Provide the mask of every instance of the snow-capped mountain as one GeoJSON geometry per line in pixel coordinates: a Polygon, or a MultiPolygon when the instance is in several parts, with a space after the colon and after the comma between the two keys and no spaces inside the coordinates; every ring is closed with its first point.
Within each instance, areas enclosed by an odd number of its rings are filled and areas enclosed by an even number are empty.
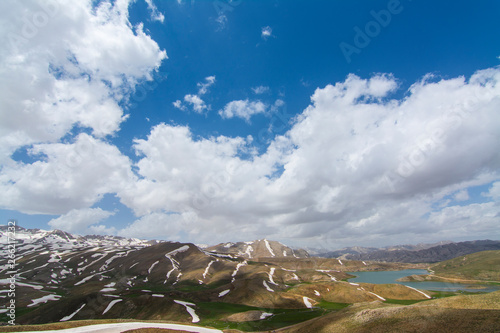
{"type": "Polygon", "coordinates": [[[258,240],[243,242],[231,243],[233,242],[222,243],[205,249],[209,251],[224,254],[230,254],[249,259],[269,257],[282,257],[305,258],[309,257],[309,254],[304,249],[293,249],[279,242],[264,239],[262,240],[258,240]]]}
{"type": "MultiPolygon", "coordinates": [[[[202,248],[190,243],[148,241],[110,236],[76,236],[60,230],[49,231],[17,227],[15,234],[15,268],[8,264],[0,266],[0,299],[8,299],[10,289],[14,284],[16,307],[19,311],[16,321],[23,324],[55,322],[71,320],[125,318],[174,320],[184,322],[197,322],[208,315],[211,302],[242,305],[270,309],[308,309],[327,297],[338,302],[371,301],[378,299],[370,290],[358,290],[356,285],[341,281],[350,275],[345,272],[363,269],[386,269],[392,267],[388,264],[374,264],[358,261],[342,261],[335,259],[309,258],[307,252],[292,249],[278,242],[266,240],[237,243],[225,243],[209,248],[202,248]],[[347,293],[356,299],[344,299],[347,293]]],[[[0,231],[0,241],[5,245],[10,234],[4,226],[0,231]]],[[[0,305],[0,321],[6,320],[6,308],[0,305]]],[[[404,292],[416,297],[422,297],[419,293],[407,288],[404,292]]],[[[2,256],[7,254],[8,246],[1,246],[2,256]]],[[[394,263],[394,268],[402,268],[394,263]]]]}
{"type": "MultiPolygon", "coordinates": [[[[157,243],[160,241],[148,241],[135,238],[127,238],[116,236],[107,236],[93,235],[81,236],[72,234],[61,230],[56,230],[26,229],[17,225],[15,228],[15,234],[10,233],[10,237],[16,239],[17,249],[22,251],[28,244],[35,245],[46,245],[52,248],[66,248],[96,246],[149,246],[157,243]]],[[[8,236],[8,230],[6,226],[0,226],[0,242],[5,243],[8,236]]]]}

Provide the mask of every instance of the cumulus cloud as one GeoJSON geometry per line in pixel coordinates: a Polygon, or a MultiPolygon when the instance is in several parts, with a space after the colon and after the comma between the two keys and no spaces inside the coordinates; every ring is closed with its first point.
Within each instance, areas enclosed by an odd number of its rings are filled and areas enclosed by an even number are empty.
{"type": "Polygon", "coordinates": [[[261,86],[263,85],[252,88],[253,92],[256,94],[263,94],[269,92],[270,88],[267,86],[261,86]]]}
{"type": "Polygon", "coordinates": [[[52,228],[74,233],[85,235],[96,231],[100,234],[105,233],[115,233],[115,228],[107,228],[102,225],[95,225],[111,216],[115,214],[114,212],[105,211],[100,208],[84,208],[86,209],[72,210],[65,214],[48,222],[48,223],[52,228]]]}
{"type": "Polygon", "coordinates": [[[205,139],[195,140],[188,127],[161,124],[154,127],[146,140],[135,140],[134,147],[138,155],[142,157],[136,165],[140,179],[120,193],[122,202],[133,209],[138,216],[161,210],[182,212],[196,203],[194,198],[200,193],[211,190],[211,183],[224,180],[227,172],[231,172],[234,162],[241,166],[246,164],[236,156],[247,149],[248,142],[242,138],[231,138],[222,136],[205,139]]]}
{"type": "MultiPolygon", "coordinates": [[[[0,26],[6,27],[6,33],[1,36],[4,47],[0,52],[0,81],[4,88],[0,92],[0,160],[1,166],[0,189],[7,194],[0,199],[1,207],[31,214],[64,214],[61,219],[53,220],[54,225],[68,222],[67,212],[87,217],[78,223],[87,223],[96,210],[84,211],[100,200],[104,194],[116,192],[134,178],[129,159],[121,153],[117,147],[106,142],[106,136],[117,134],[121,123],[127,119],[119,103],[126,103],[138,83],[152,79],[151,73],[157,70],[167,55],[143,30],[142,24],[133,27],[128,19],[129,1],[105,2],[80,1],[76,3],[49,1],[32,1],[21,4],[15,1],[1,1],[0,11],[9,15],[0,15],[0,26]],[[28,153],[30,159],[14,160],[12,154],[20,149],[28,153]],[[83,129],[83,134],[76,136],[71,132],[75,127],[83,129]]],[[[105,232],[105,228],[91,226],[105,232]]]]}
{"type": "Polygon", "coordinates": [[[205,101],[200,97],[207,93],[209,88],[214,84],[216,80],[216,76],[210,76],[205,78],[205,82],[201,82],[197,83],[199,89],[197,94],[186,94],[184,97],[184,104],[181,100],[176,100],[173,104],[174,107],[184,111],[188,110],[186,105],[190,105],[195,113],[203,113],[204,110],[209,110],[211,107],[205,103],[205,101]]]}
{"type": "Polygon", "coordinates": [[[267,108],[266,104],[260,101],[250,101],[248,99],[244,100],[237,100],[227,103],[223,110],[219,110],[219,115],[223,118],[229,118],[238,117],[244,119],[248,122],[253,115],[261,113],[265,113],[267,108]]]}
{"type": "Polygon", "coordinates": [[[155,212],[143,216],[119,231],[118,235],[131,238],[152,238],[151,230],[155,230],[155,238],[158,239],[179,240],[179,232],[185,229],[183,227],[185,223],[183,216],[179,214],[171,214],[160,212],[155,212]]]}
{"type": "Polygon", "coordinates": [[[122,188],[127,187],[128,183],[133,182],[135,177],[131,170],[131,161],[121,153],[117,147],[84,133],[78,135],[73,143],[50,143],[34,145],[28,152],[33,156],[43,156],[43,158],[33,163],[14,162],[8,165],[4,165],[0,177],[0,189],[5,195],[0,197],[0,205],[5,208],[12,209],[31,214],[64,214],[73,209],[80,209],[90,207],[96,203],[107,193],[115,193],[122,188]]]}
{"type": "Polygon", "coordinates": [[[0,9],[4,13],[11,13],[0,17],[0,25],[6,29],[0,40],[4,46],[0,52],[0,82],[4,88],[0,92],[0,162],[5,163],[17,148],[41,142],[58,142],[74,125],[91,129],[94,135],[100,137],[116,133],[120,125],[126,118],[118,104],[130,94],[138,82],[151,79],[150,72],[158,69],[166,54],[143,30],[142,25],[133,27],[128,20],[128,1],[117,2],[112,5],[105,1],[93,8],[92,1],[81,1],[77,3],[37,1],[22,3],[15,1],[1,1],[0,9]]]}
{"type": "MultiPolygon", "coordinates": [[[[444,205],[437,212],[435,205],[448,196],[456,194],[456,199],[465,199],[467,187],[487,184],[499,179],[500,155],[498,150],[500,119],[497,111],[500,106],[500,68],[477,71],[468,81],[464,77],[430,81],[425,78],[413,85],[403,99],[390,99],[391,94],[398,86],[397,80],[390,75],[376,75],[366,80],[350,74],[343,82],[317,89],[311,98],[311,105],[295,118],[292,128],[284,135],[275,136],[264,155],[252,154],[250,158],[241,158],[241,150],[252,150],[250,141],[239,138],[217,138],[194,140],[188,128],[163,125],[154,128],[148,139],[137,141],[135,146],[142,159],[137,163],[141,179],[132,192],[122,195],[122,200],[140,215],[162,210],[190,213],[191,230],[214,230],[206,234],[206,241],[233,239],[235,230],[242,230],[257,237],[261,235],[293,243],[327,248],[359,243],[383,244],[399,242],[406,237],[412,237],[408,241],[436,241],[447,235],[486,235],[494,226],[499,203],[493,201],[482,204],[459,207],[444,205]],[[466,222],[452,222],[454,217],[466,222]]],[[[240,101],[227,107],[228,115],[250,116],[250,101],[240,101]]]]}
{"type": "MultiPolygon", "coordinates": [[[[395,99],[392,94],[400,85],[391,74],[377,74],[365,79],[351,74],[343,81],[316,89],[307,108],[293,119],[286,134],[272,136],[264,153],[258,153],[252,137],[196,137],[187,126],[155,125],[146,139],[137,139],[132,143],[138,159],[134,163],[109,141],[109,137],[116,134],[127,117],[122,108],[137,85],[151,76],[167,56],[145,31],[141,23],[133,27],[128,19],[128,1],[59,3],[2,1],[0,7],[0,25],[5,32],[0,38],[4,47],[0,51],[0,81],[4,89],[0,91],[0,207],[30,214],[59,214],[49,225],[70,230],[88,230],[101,233],[112,232],[129,236],[174,239],[185,237],[204,243],[266,237],[292,244],[330,248],[356,244],[387,245],[411,237],[408,242],[428,242],[466,235],[485,236],[498,233],[500,166],[500,114],[500,67],[481,70],[468,79],[463,77],[444,79],[425,77],[412,85],[403,98],[395,99]],[[114,213],[97,208],[104,194],[115,194],[138,218],[121,231],[105,226],[105,219],[114,213]],[[491,185],[482,203],[465,204],[470,186],[491,185]],[[25,19],[44,12],[47,20],[27,28],[25,19]],[[27,152],[28,158],[13,159],[15,151],[27,152]],[[460,206],[452,206],[449,197],[462,202],[460,206]]],[[[285,103],[279,99],[272,105],[250,100],[237,100],[228,103],[219,113],[223,118],[239,117],[248,121],[256,114],[271,114],[285,103]]],[[[211,108],[203,99],[217,80],[209,75],[197,85],[197,90],[174,102],[175,107],[201,113],[211,108]]],[[[262,30],[262,38],[272,36],[271,28],[262,30]]]]}
{"type": "MultiPolygon", "coordinates": [[[[207,110],[207,106],[203,100],[197,95],[194,95],[188,94],[184,96],[184,101],[190,105],[191,105],[194,111],[198,113],[202,113],[206,108],[207,110]]],[[[176,106],[176,104],[173,105],[176,106]]]]}

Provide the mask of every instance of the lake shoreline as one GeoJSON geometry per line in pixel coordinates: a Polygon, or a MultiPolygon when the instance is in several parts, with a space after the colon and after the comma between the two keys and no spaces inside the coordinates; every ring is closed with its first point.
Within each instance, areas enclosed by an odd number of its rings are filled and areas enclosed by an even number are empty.
{"type": "Polygon", "coordinates": [[[459,290],[471,292],[490,292],[500,289],[500,284],[491,281],[469,280],[454,278],[450,278],[428,274],[428,270],[422,269],[418,270],[388,271],[370,272],[348,272],[348,274],[357,276],[347,280],[350,282],[380,284],[403,284],[415,288],[432,291],[459,291],[459,290]]]}
{"type": "Polygon", "coordinates": [[[423,282],[427,281],[442,282],[446,282],[459,283],[477,285],[499,285],[500,282],[496,281],[488,281],[468,279],[463,279],[450,277],[446,277],[429,274],[415,275],[415,274],[400,278],[395,281],[400,282],[423,282]]]}

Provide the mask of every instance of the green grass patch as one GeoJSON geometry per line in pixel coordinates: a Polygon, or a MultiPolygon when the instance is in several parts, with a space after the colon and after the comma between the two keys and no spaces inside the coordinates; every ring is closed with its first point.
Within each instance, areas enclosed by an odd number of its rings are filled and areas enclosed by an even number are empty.
{"type": "Polygon", "coordinates": [[[318,303],[318,306],[324,309],[331,310],[340,310],[345,308],[349,306],[351,304],[347,303],[342,303],[328,302],[323,300],[318,303]]]}
{"type": "Polygon", "coordinates": [[[265,309],[239,304],[226,303],[222,302],[197,302],[197,310],[202,318],[209,319],[209,320],[218,319],[231,314],[253,310],[257,310],[266,311],[265,309]]]}
{"type": "Polygon", "coordinates": [[[200,325],[214,327],[220,329],[235,329],[248,332],[255,331],[264,331],[276,329],[295,324],[318,317],[332,311],[338,311],[350,305],[345,303],[336,303],[323,301],[318,304],[322,308],[306,309],[279,309],[261,308],[250,306],[220,302],[201,302],[197,303],[197,312],[202,319],[200,325]],[[236,323],[232,322],[224,321],[223,318],[231,314],[249,311],[256,310],[269,313],[273,313],[273,316],[257,321],[236,323]]]}
{"type": "Polygon", "coordinates": [[[199,323],[204,326],[210,326],[219,329],[235,329],[247,332],[258,331],[265,331],[272,330],[292,325],[324,315],[327,311],[320,309],[258,309],[269,313],[273,313],[273,316],[267,318],[262,320],[256,321],[235,323],[218,320],[203,320],[199,323]]]}
{"type": "MultiPolygon", "coordinates": [[[[16,317],[14,321],[17,323],[19,317],[20,317],[35,310],[38,307],[16,307],[16,311],[15,313],[16,317]]],[[[5,313],[4,314],[0,314],[0,322],[4,323],[8,323],[7,322],[12,319],[6,315],[8,314],[5,313]]]]}
{"type": "Polygon", "coordinates": [[[457,292],[441,291],[431,291],[432,293],[431,297],[432,296],[434,298],[439,298],[450,297],[458,295],[458,293],[457,292]]]}

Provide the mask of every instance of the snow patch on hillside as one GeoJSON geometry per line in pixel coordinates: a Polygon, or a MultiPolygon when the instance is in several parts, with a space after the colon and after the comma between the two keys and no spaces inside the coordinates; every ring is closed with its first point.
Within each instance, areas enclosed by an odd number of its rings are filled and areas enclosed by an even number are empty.
{"type": "Polygon", "coordinates": [[[115,304],[121,302],[122,300],[123,299],[119,299],[111,301],[103,312],[102,315],[103,315],[109,311],[115,304]]]}
{"type": "Polygon", "coordinates": [[[273,316],[273,313],[269,313],[263,312],[260,317],[259,319],[262,320],[267,318],[268,317],[273,316]]]}
{"type": "Polygon", "coordinates": [[[253,258],[252,257],[251,251],[252,252],[254,251],[253,247],[249,245],[248,247],[247,245],[247,247],[244,254],[247,254],[249,258],[253,258]]]}
{"type": "Polygon", "coordinates": [[[231,282],[232,284],[235,280],[235,277],[239,269],[244,266],[247,265],[247,261],[245,260],[244,262],[240,263],[238,263],[236,267],[231,276],[233,277],[231,282]]]}
{"type": "Polygon", "coordinates": [[[192,322],[195,323],[200,321],[199,317],[196,314],[194,309],[189,306],[196,306],[195,304],[187,302],[176,300],[173,301],[176,303],[182,305],[186,308],[187,312],[191,315],[192,319],[192,322]]]}
{"type": "Polygon", "coordinates": [[[426,298],[431,299],[432,297],[425,293],[415,288],[408,286],[405,285],[405,286],[418,292],[425,296],[426,298]]]}
{"type": "Polygon", "coordinates": [[[367,292],[375,296],[383,301],[386,301],[386,299],[372,292],[368,292],[370,291],[367,292]]]}
{"type": "Polygon", "coordinates": [[[274,290],[270,288],[268,284],[267,285],[266,281],[263,281],[263,284],[266,289],[271,292],[274,292],[274,290]]]}
{"type": "Polygon", "coordinates": [[[67,321],[73,318],[79,311],[84,308],[86,304],[84,303],[83,305],[74,312],[71,314],[62,318],[60,321],[67,321]]]}
{"type": "Polygon", "coordinates": [[[203,279],[205,279],[211,266],[215,261],[216,263],[216,260],[214,260],[210,262],[207,266],[203,274],[203,279]]]}
{"type": "Polygon", "coordinates": [[[271,268],[269,274],[268,272],[269,277],[269,281],[271,284],[278,285],[273,279],[274,271],[275,273],[275,268],[273,268],[275,267],[271,268]]]}
{"type": "Polygon", "coordinates": [[[268,241],[266,240],[268,239],[264,239],[265,244],[272,257],[275,257],[275,255],[268,241]]]}
{"type": "Polygon", "coordinates": [[[93,275],[90,275],[86,277],[80,281],[74,284],[76,286],[84,283],[93,278],[96,274],[91,274],[93,275]]]}
{"type": "Polygon", "coordinates": [[[165,255],[168,257],[169,256],[173,256],[179,253],[185,252],[185,251],[189,250],[189,245],[184,245],[175,250],[171,251],[165,255]]]}
{"type": "Polygon", "coordinates": [[[219,296],[219,298],[224,296],[230,292],[230,289],[226,289],[228,290],[225,290],[219,293],[218,298],[219,296]]]}
{"type": "Polygon", "coordinates": [[[28,307],[32,307],[37,305],[41,303],[46,303],[49,301],[55,301],[59,300],[61,296],[60,295],[50,294],[37,299],[33,299],[32,301],[33,303],[26,306],[28,307]]]}
{"type": "Polygon", "coordinates": [[[151,274],[151,272],[155,266],[160,262],[158,261],[157,261],[153,263],[148,270],[148,274],[151,274]]]}
{"type": "Polygon", "coordinates": [[[313,307],[311,301],[308,297],[304,296],[303,299],[303,301],[305,305],[307,308],[311,308],[313,307]]]}

